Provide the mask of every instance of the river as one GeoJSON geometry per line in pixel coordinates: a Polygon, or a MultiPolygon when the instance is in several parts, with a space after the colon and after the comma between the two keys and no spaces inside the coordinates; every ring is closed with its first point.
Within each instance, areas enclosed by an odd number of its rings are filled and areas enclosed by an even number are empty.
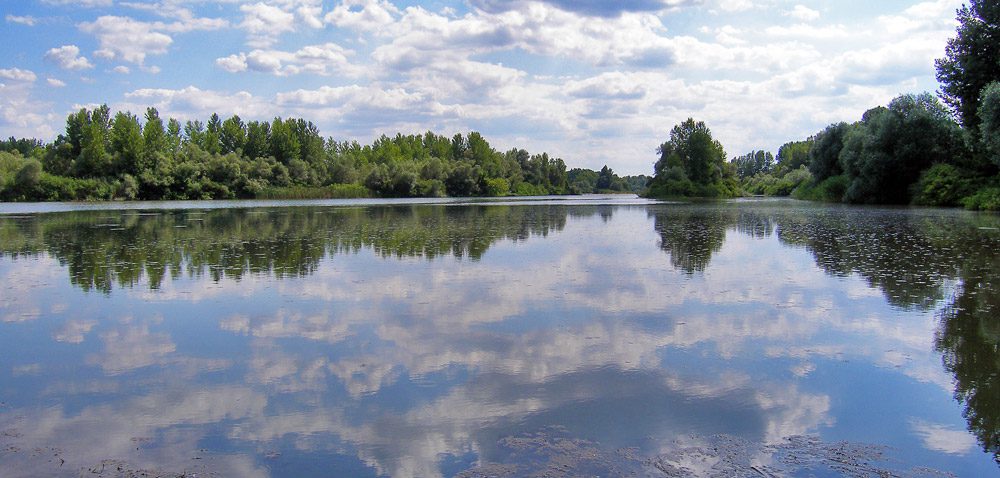
{"type": "Polygon", "coordinates": [[[1000,424],[1000,216],[954,210],[856,207],[771,199],[669,204],[622,195],[488,200],[378,200],[0,205],[0,469],[5,477],[38,476],[390,476],[399,477],[576,476],[997,476],[1000,424]]]}

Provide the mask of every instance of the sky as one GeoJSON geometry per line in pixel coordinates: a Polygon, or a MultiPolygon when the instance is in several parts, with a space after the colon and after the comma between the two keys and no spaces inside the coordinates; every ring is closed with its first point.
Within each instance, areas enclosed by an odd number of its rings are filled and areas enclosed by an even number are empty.
{"type": "Polygon", "coordinates": [[[51,140],[64,131],[66,115],[80,108],[108,104],[113,111],[130,111],[141,117],[149,105],[182,121],[237,114],[245,121],[297,116],[316,123],[324,137],[368,143],[380,135],[479,131],[498,151],[516,147],[563,158],[569,167],[610,168],[620,174],[651,174],[657,146],[668,139],[670,128],[689,117],[705,122],[731,158],[759,148],[775,152],[783,143],[807,138],[832,123],[858,121],[864,111],[906,93],[937,92],[933,59],[942,57],[947,40],[955,34],[955,12],[962,0],[897,1],[717,0],[160,0],[0,0],[0,135],[51,140]]]}

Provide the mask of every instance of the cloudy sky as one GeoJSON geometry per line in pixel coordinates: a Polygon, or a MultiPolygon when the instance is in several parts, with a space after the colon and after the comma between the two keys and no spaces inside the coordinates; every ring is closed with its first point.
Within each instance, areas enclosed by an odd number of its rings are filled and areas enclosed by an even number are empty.
{"type": "Polygon", "coordinates": [[[651,173],[656,146],[666,139],[672,126],[689,117],[706,121],[731,158],[755,148],[775,151],[783,142],[805,138],[833,122],[857,120],[865,110],[908,92],[937,91],[933,63],[955,31],[955,11],[963,1],[840,0],[836,2],[801,0],[212,0],[27,0],[3,2],[0,36],[0,135],[52,139],[62,131],[69,111],[102,103],[140,115],[148,105],[182,120],[237,114],[245,120],[293,116],[315,121],[324,136],[368,142],[379,134],[481,131],[496,149],[519,147],[564,158],[570,167],[599,168],[606,163],[622,174],[651,173]]]}

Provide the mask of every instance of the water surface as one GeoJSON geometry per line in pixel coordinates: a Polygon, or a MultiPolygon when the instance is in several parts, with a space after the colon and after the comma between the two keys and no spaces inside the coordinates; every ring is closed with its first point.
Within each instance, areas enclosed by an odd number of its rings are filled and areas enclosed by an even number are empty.
{"type": "Polygon", "coordinates": [[[870,474],[992,476],[1000,437],[1000,290],[1000,217],[949,210],[856,208],[771,200],[669,205],[620,196],[522,201],[333,201],[0,206],[0,468],[5,476],[113,475],[118,470],[209,476],[525,476],[529,475],[676,476],[686,475],[815,476],[870,474]]]}

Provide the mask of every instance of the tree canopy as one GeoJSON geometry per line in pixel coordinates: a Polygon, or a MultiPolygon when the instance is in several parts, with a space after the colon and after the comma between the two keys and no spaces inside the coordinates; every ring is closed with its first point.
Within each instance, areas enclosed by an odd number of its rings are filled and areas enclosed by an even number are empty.
{"type": "Polygon", "coordinates": [[[710,130],[704,122],[689,118],[671,129],[668,141],[661,144],[657,150],[659,158],[654,167],[655,176],[646,195],[654,197],[677,196],[728,197],[735,195],[735,174],[726,162],[726,154],[721,144],[713,138],[710,130]]]}
{"type": "MultiPolygon", "coordinates": [[[[206,121],[163,119],[155,108],[147,108],[142,118],[127,111],[114,112],[106,105],[91,109],[83,108],[67,116],[65,131],[52,144],[11,138],[0,145],[4,165],[0,166],[0,200],[205,199],[269,197],[416,196],[529,195],[570,194],[565,161],[560,158],[514,149],[505,153],[495,150],[481,134],[475,131],[450,137],[431,133],[379,137],[369,146],[322,137],[314,124],[304,119],[276,117],[269,121],[246,121],[235,115],[225,119],[214,113],[206,121]]],[[[603,185],[625,189],[623,180],[608,169],[602,174],[603,185]]]]}
{"type": "Polygon", "coordinates": [[[941,95],[946,104],[950,106],[959,117],[963,125],[974,130],[978,128],[980,121],[977,113],[983,89],[992,82],[1000,80],[1000,4],[994,0],[972,0],[969,6],[964,5],[957,12],[958,27],[956,37],[950,39],[947,45],[944,58],[936,60],[937,78],[942,85],[941,95]]]}

